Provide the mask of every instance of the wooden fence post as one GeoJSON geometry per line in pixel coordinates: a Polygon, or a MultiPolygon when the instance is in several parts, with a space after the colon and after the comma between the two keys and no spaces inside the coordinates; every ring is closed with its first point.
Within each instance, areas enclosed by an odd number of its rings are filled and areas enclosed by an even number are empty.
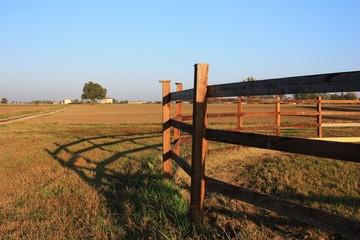
{"type": "MultiPolygon", "coordinates": [[[[176,101],[175,113],[175,117],[177,117],[181,116],[182,112],[181,106],[182,108],[182,102],[180,101],[176,101]]],[[[176,144],[180,138],[181,131],[179,129],[175,128],[174,131],[174,144],[176,144]]],[[[183,87],[182,83],[176,83],[177,86],[176,91],[182,91],[183,89],[183,87]]],[[[178,145],[174,150],[175,153],[180,156],[180,145],[178,145]]]]}
{"type": "Polygon", "coordinates": [[[171,175],[171,153],[170,155],[171,146],[170,117],[170,81],[162,80],[164,81],[158,81],[162,83],[162,112],[163,134],[163,174],[165,179],[170,179],[171,175]]]}
{"type": "Polygon", "coordinates": [[[275,103],[275,114],[276,112],[275,119],[275,125],[277,126],[276,131],[276,136],[280,136],[280,113],[279,115],[280,111],[280,97],[279,95],[275,95],[275,99],[278,101],[275,103]]]}
{"type": "Polygon", "coordinates": [[[322,109],[321,96],[319,96],[316,98],[320,101],[317,104],[317,110],[318,114],[317,118],[317,122],[320,126],[317,128],[317,132],[318,138],[322,138],[322,126],[321,128],[322,120],[322,109]]]}
{"type": "MultiPolygon", "coordinates": [[[[238,114],[242,114],[243,112],[242,96],[238,96],[238,98],[240,102],[238,102],[237,107],[237,112],[238,114]]],[[[242,115],[238,115],[237,118],[237,128],[240,130],[242,127],[243,121],[243,117],[242,115]]]]}
{"type": "Polygon", "coordinates": [[[205,191],[205,154],[207,150],[206,130],[207,124],[207,88],[209,64],[197,63],[199,64],[195,64],[194,85],[193,114],[192,158],[191,175],[191,192],[190,213],[192,222],[200,226],[203,225],[204,212],[203,207],[205,191]]]}

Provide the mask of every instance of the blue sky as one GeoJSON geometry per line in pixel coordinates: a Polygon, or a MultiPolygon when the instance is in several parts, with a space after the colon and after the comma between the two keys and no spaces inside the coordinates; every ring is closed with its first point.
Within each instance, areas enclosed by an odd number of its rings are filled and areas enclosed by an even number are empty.
{"type": "MultiPolygon", "coordinates": [[[[118,99],[139,100],[159,100],[161,96],[161,86],[157,80],[170,80],[183,83],[185,89],[192,88],[193,80],[193,64],[200,62],[210,64],[209,84],[216,84],[241,81],[251,75],[258,79],[360,70],[360,1],[315,1],[311,0],[293,1],[122,1],[13,1],[0,0],[0,98],[5,97],[11,101],[54,100],[60,100],[65,98],[80,99],[84,83],[91,81],[96,82],[108,89],[108,96],[118,99]]],[[[171,90],[175,90],[174,83],[171,90]]]]}

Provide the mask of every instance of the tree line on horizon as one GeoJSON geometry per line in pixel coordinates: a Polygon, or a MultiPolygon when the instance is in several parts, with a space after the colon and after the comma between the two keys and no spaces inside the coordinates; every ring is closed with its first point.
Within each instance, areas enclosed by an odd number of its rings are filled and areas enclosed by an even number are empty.
{"type": "MultiPolygon", "coordinates": [[[[77,99],[73,100],[73,104],[77,104],[90,103],[95,104],[96,100],[100,100],[105,98],[107,93],[107,89],[102,87],[100,84],[90,81],[84,85],[83,89],[83,93],[81,96],[81,101],[77,99]]],[[[324,100],[357,100],[358,98],[356,94],[352,92],[346,93],[338,93],[340,94],[335,93],[331,94],[327,93],[311,93],[291,94],[292,98],[298,100],[313,100],[320,96],[324,100]]],[[[259,96],[246,96],[247,98],[262,99],[275,99],[275,95],[263,95],[259,96]]],[[[55,101],[47,100],[35,100],[30,102],[37,105],[41,103],[44,104],[51,104],[55,101]]],[[[113,99],[113,104],[128,104],[129,100],[119,100],[113,99]]],[[[253,82],[257,80],[252,76],[242,81],[243,82],[253,82]]],[[[8,98],[1,98],[1,104],[8,104],[8,98]]],[[[289,98],[288,95],[282,94],[279,98],[284,99],[289,98]]],[[[154,103],[162,103],[157,101],[154,103]]]]}

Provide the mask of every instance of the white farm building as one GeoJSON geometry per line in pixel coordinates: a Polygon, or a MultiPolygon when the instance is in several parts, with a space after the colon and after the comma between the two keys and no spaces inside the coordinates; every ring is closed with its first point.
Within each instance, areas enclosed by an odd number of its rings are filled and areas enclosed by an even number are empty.
{"type": "Polygon", "coordinates": [[[112,104],[113,103],[113,99],[109,97],[108,98],[102,99],[101,99],[100,103],[103,104],[112,104]]]}

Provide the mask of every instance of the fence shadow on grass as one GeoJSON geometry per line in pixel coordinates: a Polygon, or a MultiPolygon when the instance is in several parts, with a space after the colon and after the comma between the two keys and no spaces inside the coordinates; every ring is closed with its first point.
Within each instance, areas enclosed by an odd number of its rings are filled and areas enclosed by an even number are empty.
{"type": "MultiPolygon", "coordinates": [[[[137,133],[135,134],[118,134],[79,138],[75,141],[65,144],[57,144],[57,148],[52,150],[46,149],[49,155],[63,166],[70,169],[80,176],[84,181],[95,188],[105,197],[107,206],[113,215],[117,216],[117,223],[126,230],[125,238],[161,238],[154,229],[158,228],[162,225],[166,226],[172,225],[173,229],[177,229],[181,231],[189,231],[190,225],[186,209],[182,211],[174,207],[177,199],[183,199],[179,192],[168,184],[163,183],[161,170],[151,167],[156,165],[161,166],[161,138],[160,133],[137,133]],[[142,227],[143,219],[150,216],[158,223],[142,227]],[[118,150],[117,145],[124,146],[122,150],[118,150]],[[91,151],[97,151],[97,156],[93,155],[91,151]],[[148,211],[144,216],[144,211],[148,211]]],[[[273,231],[291,238],[301,238],[305,236],[306,230],[298,230],[304,226],[311,227],[298,221],[283,217],[266,214],[262,209],[259,213],[247,211],[238,211],[219,206],[206,209],[210,227],[215,229],[219,232],[225,229],[223,225],[212,219],[212,213],[226,215],[235,219],[246,219],[252,222],[261,229],[265,226],[273,231]]],[[[335,199],[319,196],[309,196],[303,200],[322,202],[328,201],[333,202],[346,202],[346,199],[335,199]]],[[[234,231],[230,226],[222,236],[231,235],[234,231]]],[[[188,232],[179,234],[178,238],[188,238],[188,232]]],[[[180,184],[181,188],[189,190],[189,186],[180,184]]],[[[348,204],[354,204],[352,199],[348,204]]]]}
{"type": "Polygon", "coordinates": [[[182,199],[180,193],[170,185],[162,180],[162,173],[153,166],[161,166],[161,135],[158,133],[142,133],[118,135],[108,135],[85,138],[80,138],[77,140],[63,145],[57,144],[57,148],[53,150],[46,149],[49,155],[61,164],[62,166],[70,169],[76,173],[86,182],[97,189],[99,193],[105,197],[107,206],[111,211],[113,216],[118,216],[116,220],[119,225],[126,230],[125,239],[134,239],[148,237],[160,238],[159,233],[155,230],[158,225],[144,223],[144,218],[151,218],[164,226],[173,223],[174,227],[188,221],[187,211],[180,211],[173,206],[177,199],[182,199]]]}

